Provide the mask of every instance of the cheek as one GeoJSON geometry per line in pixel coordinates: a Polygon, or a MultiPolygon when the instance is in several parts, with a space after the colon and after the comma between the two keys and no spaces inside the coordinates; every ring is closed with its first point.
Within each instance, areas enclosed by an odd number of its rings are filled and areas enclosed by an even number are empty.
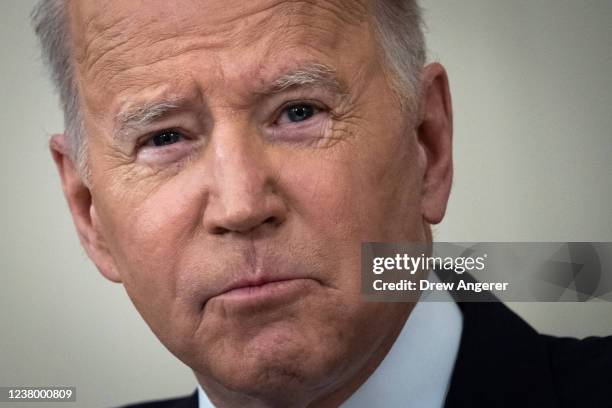
{"type": "Polygon", "coordinates": [[[361,266],[361,243],[369,242],[419,241],[423,239],[419,200],[416,172],[410,161],[400,156],[391,161],[380,161],[378,157],[395,157],[381,150],[360,154],[354,151],[330,152],[316,156],[304,156],[299,159],[299,166],[285,166],[282,179],[287,196],[292,200],[291,207],[296,213],[300,240],[317,249],[317,260],[328,284],[341,290],[349,303],[358,302],[361,291],[361,283],[359,277],[361,266]]]}
{"type": "Polygon", "coordinates": [[[307,228],[312,229],[323,239],[334,242],[357,243],[368,241],[386,241],[417,240],[421,239],[420,187],[417,164],[411,147],[407,143],[400,148],[396,145],[368,146],[367,151],[345,151],[335,155],[300,158],[300,165],[286,170],[284,178],[289,195],[295,201],[292,205],[303,219],[307,228]]]}
{"type": "Polygon", "coordinates": [[[141,189],[135,188],[123,188],[124,193],[118,198],[110,194],[104,196],[112,198],[104,202],[104,217],[101,221],[107,230],[106,241],[121,274],[124,285],[133,301],[140,310],[148,313],[151,308],[156,314],[168,309],[168,302],[172,302],[176,294],[181,262],[189,240],[200,223],[200,216],[203,203],[202,189],[194,185],[194,178],[181,175],[154,188],[141,189]]]}

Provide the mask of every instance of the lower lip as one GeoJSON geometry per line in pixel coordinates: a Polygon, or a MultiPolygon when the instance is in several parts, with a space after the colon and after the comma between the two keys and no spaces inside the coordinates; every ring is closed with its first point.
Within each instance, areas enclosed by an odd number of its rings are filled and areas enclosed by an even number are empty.
{"type": "Polygon", "coordinates": [[[291,279],[289,280],[284,280],[268,282],[264,284],[256,286],[241,287],[229,291],[217,296],[216,299],[240,303],[245,303],[256,304],[270,302],[278,302],[283,303],[293,301],[306,292],[316,282],[311,279],[291,279]]]}

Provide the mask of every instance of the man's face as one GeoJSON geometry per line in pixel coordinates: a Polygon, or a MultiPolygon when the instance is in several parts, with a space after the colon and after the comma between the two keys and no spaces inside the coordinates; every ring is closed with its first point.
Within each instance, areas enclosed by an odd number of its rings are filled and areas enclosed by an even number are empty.
{"type": "Polygon", "coordinates": [[[401,109],[387,79],[366,6],[356,2],[298,2],[224,0],[136,1],[71,1],[70,12],[77,74],[87,137],[91,178],[89,215],[96,242],[85,245],[104,275],[122,282],[135,306],[166,347],[196,371],[201,382],[213,388],[250,392],[254,396],[279,389],[323,394],[363,369],[371,357],[390,344],[411,305],[367,303],[360,300],[360,244],[364,241],[427,241],[423,199],[426,152],[419,142],[416,116],[401,109]]]}

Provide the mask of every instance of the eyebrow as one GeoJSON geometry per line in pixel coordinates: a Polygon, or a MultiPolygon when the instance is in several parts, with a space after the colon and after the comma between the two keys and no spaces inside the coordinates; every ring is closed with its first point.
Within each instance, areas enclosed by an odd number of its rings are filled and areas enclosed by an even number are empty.
{"type": "Polygon", "coordinates": [[[182,103],[175,101],[161,101],[157,102],[146,103],[118,113],[115,119],[116,127],[115,137],[121,139],[127,134],[129,130],[146,126],[162,118],[172,112],[177,110],[181,107],[182,103]]]}
{"type": "Polygon", "coordinates": [[[334,70],[325,65],[321,64],[315,63],[284,74],[272,81],[270,85],[264,89],[264,94],[269,94],[278,93],[294,87],[305,86],[318,86],[339,93],[346,93],[346,88],[339,80],[334,70]]]}
{"type": "MultiPolygon", "coordinates": [[[[256,94],[265,95],[276,94],[294,88],[307,86],[312,87],[320,87],[341,94],[347,94],[346,87],[339,81],[334,70],[322,64],[311,64],[283,74],[272,81],[256,94]]],[[[134,106],[118,113],[115,118],[115,139],[125,139],[130,130],[142,128],[147,126],[188,104],[188,101],[176,99],[146,103],[134,106]]]]}

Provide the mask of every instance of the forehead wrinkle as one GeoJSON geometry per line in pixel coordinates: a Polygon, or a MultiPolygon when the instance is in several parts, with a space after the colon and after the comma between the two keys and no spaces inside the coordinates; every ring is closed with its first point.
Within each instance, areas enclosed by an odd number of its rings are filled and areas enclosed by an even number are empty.
{"type": "MultiPolygon", "coordinates": [[[[291,21],[291,17],[317,17],[317,22],[322,12],[343,22],[353,24],[363,18],[365,14],[363,2],[355,0],[350,1],[350,7],[341,2],[325,0],[304,0],[284,1],[276,0],[264,5],[253,12],[253,8],[242,8],[239,13],[228,16],[222,15],[212,24],[197,24],[188,17],[181,17],[169,11],[166,19],[171,25],[165,24],[163,31],[155,29],[161,27],[159,19],[154,16],[141,15],[142,19],[134,19],[132,15],[127,16],[117,15],[98,9],[83,18],[83,23],[80,27],[84,35],[73,35],[74,38],[83,38],[76,60],[85,72],[97,70],[99,75],[110,74],[110,71],[124,71],[137,66],[145,67],[154,64],[155,60],[169,58],[200,49],[208,49],[213,50],[238,43],[237,37],[243,33],[244,25],[240,21],[250,20],[254,34],[263,33],[270,20],[291,21]],[[140,48],[147,49],[151,51],[143,54],[142,62],[122,67],[120,55],[131,52],[140,48]],[[160,47],[161,43],[183,38],[188,42],[179,42],[172,47],[160,47]],[[279,7],[279,12],[265,13],[279,7]],[[264,14],[263,18],[252,18],[264,14]],[[172,26],[180,28],[172,30],[172,26]],[[97,65],[102,65],[98,70],[97,65]]],[[[245,41],[240,41],[245,45],[256,40],[260,35],[243,35],[245,41]]],[[[208,13],[212,22],[215,13],[208,13]]],[[[78,12],[74,12],[73,20],[78,18],[78,12]]],[[[94,81],[99,76],[94,73],[94,81]]]]}
{"type": "Polygon", "coordinates": [[[69,19],[69,25],[71,32],[71,38],[73,42],[73,57],[76,62],[80,64],[84,62],[91,49],[99,40],[112,39],[125,30],[120,29],[112,30],[114,28],[125,26],[124,22],[128,20],[130,16],[118,16],[111,14],[113,20],[107,21],[101,21],[102,10],[95,10],[88,15],[82,9],[87,7],[76,1],[69,1],[67,7],[67,11],[69,19]]]}
{"type": "MultiPolygon", "coordinates": [[[[169,61],[176,58],[188,56],[190,54],[200,52],[202,47],[200,44],[196,44],[180,49],[176,49],[170,54],[165,55],[163,58],[155,59],[148,62],[130,65],[117,63],[114,63],[114,69],[101,69],[94,73],[92,77],[93,82],[98,83],[110,84],[119,87],[123,84],[130,84],[136,81],[145,80],[149,79],[152,72],[148,70],[159,64],[168,65],[169,61]]],[[[222,44],[217,46],[221,48],[222,44]]]]}
{"type": "MultiPolygon", "coordinates": [[[[237,45],[249,46],[265,33],[271,20],[278,19],[279,15],[296,14],[286,11],[284,6],[295,2],[302,3],[306,0],[274,0],[264,7],[254,8],[241,7],[240,12],[229,16],[222,15],[216,19],[216,13],[206,12],[207,22],[193,21],[192,15],[181,16],[169,9],[162,9],[164,15],[162,19],[156,15],[148,16],[144,14],[139,15],[140,19],[134,19],[133,14],[117,15],[104,9],[96,9],[79,20],[79,7],[72,11],[71,20],[73,31],[72,39],[80,40],[75,49],[75,60],[85,72],[93,70],[101,60],[109,59],[116,54],[125,54],[124,49],[129,53],[139,49],[150,50],[145,54],[149,62],[138,65],[145,67],[154,64],[156,59],[169,58],[195,50],[202,49],[216,50],[237,45]],[[162,43],[182,38],[189,42],[186,46],[158,47],[162,43]],[[245,35],[245,23],[248,19],[253,35],[245,35]],[[277,13],[265,13],[281,5],[281,11],[277,13]],[[241,42],[236,39],[242,35],[241,42]],[[160,22],[168,23],[161,26],[160,22]],[[262,15],[260,18],[253,18],[262,15]]],[[[110,62],[109,67],[120,66],[120,64],[110,62]]]]}
{"type": "Polygon", "coordinates": [[[327,12],[332,14],[342,22],[348,25],[358,25],[366,21],[369,9],[365,1],[357,0],[348,0],[344,1],[330,0],[307,0],[306,2],[314,5],[327,12]]]}
{"type": "Polygon", "coordinates": [[[83,22],[78,21],[78,16],[71,16],[73,31],[72,38],[77,39],[77,43],[73,44],[74,51],[74,60],[78,65],[80,73],[85,76],[90,75],[92,80],[106,83],[120,73],[140,68],[146,68],[162,61],[202,49],[215,50],[221,49],[235,41],[236,36],[240,34],[238,28],[225,25],[215,25],[207,26],[195,24],[181,24],[186,18],[178,19],[174,24],[181,29],[171,29],[166,25],[155,24],[160,21],[155,18],[146,19],[134,27],[134,16],[108,16],[100,17],[101,11],[86,17],[83,22]],[[123,57],[132,55],[138,56],[139,60],[123,57]],[[164,46],[164,42],[172,42],[171,46],[164,46]],[[108,20],[95,22],[104,18],[108,20]]]}
{"type": "MultiPolygon", "coordinates": [[[[118,76],[128,74],[135,71],[151,68],[157,64],[167,64],[169,60],[179,57],[183,57],[195,52],[199,52],[205,49],[211,51],[223,49],[226,46],[225,41],[213,43],[205,41],[198,37],[193,37],[194,39],[180,47],[169,47],[170,51],[164,47],[163,52],[154,49],[147,57],[147,61],[143,61],[130,64],[120,59],[112,59],[110,54],[121,52],[117,49],[113,49],[103,56],[110,60],[104,65],[100,57],[94,62],[98,65],[102,65],[99,69],[93,65],[89,66],[88,70],[91,74],[94,82],[101,82],[105,83],[113,81],[118,76]]],[[[175,40],[178,36],[159,39],[154,42],[150,42],[147,46],[153,46],[168,41],[175,40]]],[[[128,40],[122,43],[127,46],[130,43],[129,49],[133,48],[133,44],[128,40]]]]}
{"type": "Polygon", "coordinates": [[[283,38],[289,36],[295,36],[299,39],[303,34],[309,38],[307,44],[318,44],[324,37],[330,44],[335,44],[348,28],[355,28],[368,21],[368,13],[366,7],[358,0],[348,0],[341,2],[331,0],[295,0],[290,2],[282,12],[281,18],[277,18],[278,30],[283,34],[272,37],[273,42],[283,42],[283,38]],[[347,3],[356,6],[347,8],[347,3]]]}

